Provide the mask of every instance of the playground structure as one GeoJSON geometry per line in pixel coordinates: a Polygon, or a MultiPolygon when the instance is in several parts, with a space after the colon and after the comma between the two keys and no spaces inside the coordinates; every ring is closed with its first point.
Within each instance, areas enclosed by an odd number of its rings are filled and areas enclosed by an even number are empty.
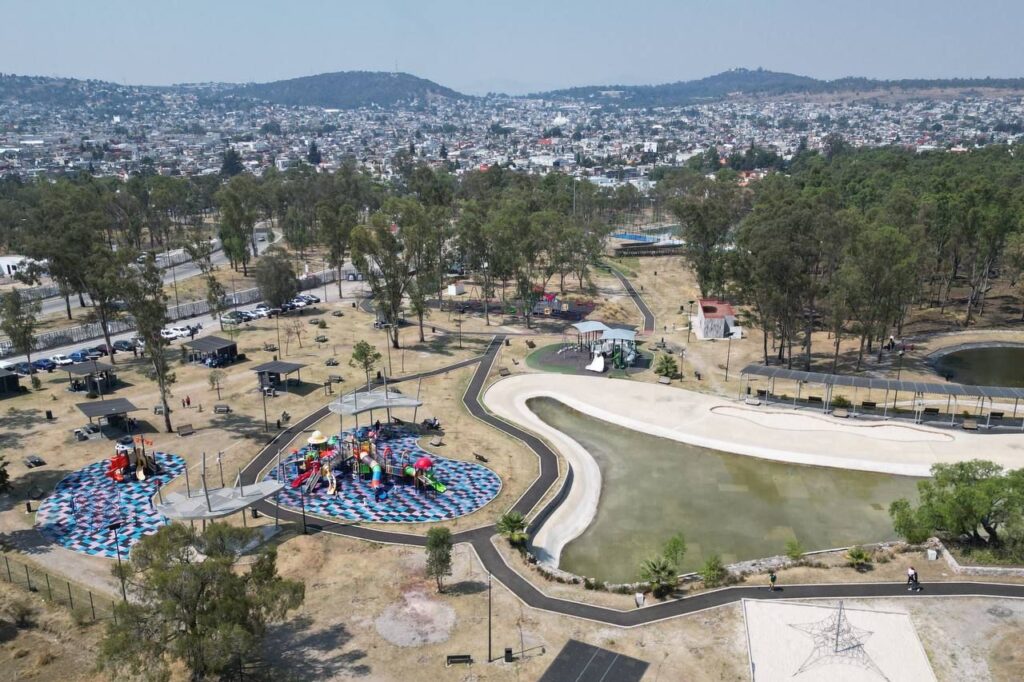
{"type": "Polygon", "coordinates": [[[587,350],[590,360],[584,369],[602,374],[606,368],[623,369],[634,366],[638,358],[636,332],[628,329],[611,328],[601,322],[588,320],[571,325],[577,330],[577,343],[573,345],[565,344],[560,352],[567,352],[571,350],[587,350]]]}
{"type": "Polygon", "coordinates": [[[140,481],[145,481],[147,477],[160,473],[160,466],[156,459],[146,453],[145,448],[146,444],[152,446],[152,442],[136,436],[131,444],[119,442],[115,445],[115,454],[108,462],[108,467],[104,475],[118,483],[122,483],[131,478],[135,478],[140,481]],[[142,445],[141,449],[135,445],[142,445]]]}
{"type": "Polygon", "coordinates": [[[279,464],[278,480],[289,480],[288,486],[294,490],[301,488],[303,495],[314,495],[321,483],[325,483],[326,494],[332,496],[339,493],[339,475],[347,475],[354,481],[368,480],[374,501],[386,500],[388,487],[397,484],[412,485],[418,490],[430,490],[444,494],[448,488],[434,475],[432,458],[405,447],[398,453],[387,443],[401,431],[387,425],[378,428],[360,427],[329,438],[319,431],[315,431],[301,450],[293,450],[292,455],[286,462],[279,464]]]}

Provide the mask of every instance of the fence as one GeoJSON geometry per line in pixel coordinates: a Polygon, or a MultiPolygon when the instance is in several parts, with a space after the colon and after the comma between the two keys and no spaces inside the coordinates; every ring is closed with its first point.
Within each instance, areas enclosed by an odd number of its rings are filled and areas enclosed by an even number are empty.
{"type": "Polygon", "coordinates": [[[25,301],[35,301],[60,296],[61,294],[59,287],[52,285],[47,285],[30,288],[21,288],[17,289],[19,296],[25,301]]]}
{"type": "MultiPolygon", "coordinates": [[[[69,327],[42,333],[36,337],[35,350],[41,351],[98,339],[104,337],[102,325],[97,322],[74,327],[69,327]]],[[[167,311],[169,322],[196,317],[210,313],[210,306],[206,300],[186,302],[176,306],[169,306],[167,311]]],[[[298,278],[299,291],[312,290],[337,280],[337,270],[330,269],[298,278]]],[[[246,305],[259,302],[262,298],[258,289],[252,288],[239,291],[224,297],[222,302],[227,306],[246,305]]],[[[132,331],[136,328],[135,322],[130,316],[108,322],[108,330],[111,335],[132,331]]],[[[9,340],[3,338],[0,342],[0,357],[13,354],[13,347],[9,340]]],[[[341,277],[346,278],[350,271],[344,270],[341,277]]]]}
{"type": "Polygon", "coordinates": [[[16,555],[4,553],[0,568],[0,579],[39,594],[51,603],[63,605],[94,622],[105,620],[116,619],[114,608],[118,600],[108,594],[96,593],[66,579],[49,573],[32,564],[19,559],[16,555]]]}

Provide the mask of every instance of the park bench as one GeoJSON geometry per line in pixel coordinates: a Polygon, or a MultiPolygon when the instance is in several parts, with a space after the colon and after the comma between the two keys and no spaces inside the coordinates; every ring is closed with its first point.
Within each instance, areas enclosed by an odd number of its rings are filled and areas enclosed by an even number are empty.
{"type": "Polygon", "coordinates": [[[510,370],[506,367],[503,367],[499,368],[499,376],[503,377],[507,377],[511,374],[510,370]]]}
{"type": "Polygon", "coordinates": [[[976,420],[972,419],[966,419],[963,421],[962,428],[965,430],[978,430],[978,424],[976,420]]]}
{"type": "Polygon", "coordinates": [[[265,343],[262,350],[270,352],[277,351],[278,347],[274,344],[270,343],[265,343]]]}
{"type": "Polygon", "coordinates": [[[183,437],[192,435],[196,432],[191,424],[180,424],[178,427],[178,433],[179,437],[183,437]]]}
{"type": "Polygon", "coordinates": [[[1004,416],[1004,412],[998,411],[994,411],[990,413],[989,420],[994,421],[1002,420],[1004,416]]]}
{"type": "Polygon", "coordinates": [[[757,389],[756,391],[756,395],[758,398],[767,399],[768,395],[768,393],[766,389],[757,389]]]}
{"type": "Polygon", "coordinates": [[[659,384],[662,384],[667,385],[671,383],[671,379],[669,377],[665,376],[661,376],[658,381],[659,384]]]}
{"type": "Polygon", "coordinates": [[[808,404],[814,404],[819,405],[823,404],[823,399],[819,396],[808,396],[807,399],[808,404]]]}
{"type": "MultiPolygon", "coordinates": [[[[153,411],[154,415],[162,415],[164,414],[164,410],[163,405],[158,405],[154,406],[153,411]]],[[[168,412],[172,412],[170,408],[168,408],[168,412]]]]}
{"type": "Polygon", "coordinates": [[[474,452],[474,457],[477,461],[481,462],[486,463],[489,461],[487,457],[478,453],[474,452]]]}
{"type": "Polygon", "coordinates": [[[473,659],[471,655],[465,654],[446,655],[446,667],[459,664],[472,665],[473,663],[473,659]]]}
{"type": "Polygon", "coordinates": [[[434,435],[429,442],[430,446],[437,447],[443,445],[443,435],[434,435]]]}
{"type": "Polygon", "coordinates": [[[925,407],[922,411],[922,417],[935,416],[939,416],[939,408],[935,407],[925,407]]]}
{"type": "Polygon", "coordinates": [[[230,414],[231,410],[230,406],[226,404],[214,404],[214,414],[230,414]]]}
{"type": "Polygon", "coordinates": [[[341,375],[331,374],[332,375],[328,375],[328,380],[332,383],[340,383],[343,381],[343,377],[341,375]]]}
{"type": "Polygon", "coordinates": [[[863,401],[861,404],[861,408],[864,410],[873,410],[877,408],[876,402],[872,401],[863,401]]]}

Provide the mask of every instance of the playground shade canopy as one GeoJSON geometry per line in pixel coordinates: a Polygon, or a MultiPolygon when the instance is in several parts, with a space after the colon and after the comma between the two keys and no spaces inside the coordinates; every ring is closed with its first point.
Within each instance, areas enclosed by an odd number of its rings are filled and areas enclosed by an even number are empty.
{"type": "Polygon", "coordinates": [[[280,492],[283,488],[283,484],[276,481],[263,481],[257,483],[240,486],[201,490],[193,490],[189,493],[174,492],[163,495],[163,501],[155,504],[156,510],[165,517],[174,520],[206,520],[224,517],[243,510],[280,492]]]}
{"type": "Polygon", "coordinates": [[[606,332],[610,330],[610,328],[600,321],[587,320],[571,324],[579,333],[585,334],[597,332],[606,332]]]}
{"type": "Polygon", "coordinates": [[[422,405],[421,401],[392,390],[376,390],[369,392],[346,394],[328,405],[329,412],[346,416],[353,416],[375,410],[383,410],[401,408],[415,408],[422,405]]]}
{"type": "Polygon", "coordinates": [[[114,367],[109,364],[98,362],[86,362],[84,363],[67,365],[59,369],[66,371],[70,374],[85,376],[106,372],[113,371],[114,367]]]}
{"type": "Polygon", "coordinates": [[[877,390],[882,390],[962,397],[979,397],[989,399],[1024,399],[1024,388],[968,385],[949,382],[943,383],[887,379],[801,371],[784,368],[751,364],[743,368],[740,375],[759,376],[772,379],[780,379],[836,386],[845,386],[877,390]]]}
{"type": "Polygon", "coordinates": [[[122,398],[114,398],[96,402],[90,402],[78,403],[77,407],[85,416],[91,420],[98,418],[127,414],[129,412],[138,411],[142,408],[135,407],[129,400],[122,398]]]}
{"type": "Polygon", "coordinates": [[[601,340],[622,341],[635,342],[636,338],[636,332],[632,330],[622,329],[615,328],[617,329],[606,329],[601,336],[601,340]]]}

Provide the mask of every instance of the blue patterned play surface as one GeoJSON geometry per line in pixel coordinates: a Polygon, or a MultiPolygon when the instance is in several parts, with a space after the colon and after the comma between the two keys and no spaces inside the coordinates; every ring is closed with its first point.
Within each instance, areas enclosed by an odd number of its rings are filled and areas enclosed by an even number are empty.
{"type": "Polygon", "coordinates": [[[157,481],[163,486],[183,472],[186,462],[179,456],[163,453],[152,454],[163,469],[161,474],[148,476],[145,481],[128,480],[120,484],[105,476],[108,465],[106,460],[97,462],[71,474],[58,483],[53,493],[42,502],[36,515],[36,526],[44,536],[67,549],[91,555],[113,558],[117,556],[114,533],[107,528],[112,522],[121,521],[123,525],[118,531],[121,556],[126,557],[131,547],[145,535],[154,534],[165,522],[165,518],[154,510],[151,500],[157,492],[157,481]]]}
{"type": "MultiPolygon", "coordinates": [[[[317,488],[305,496],[305,508],[308,513],[357,521],[389,523],[412,523],[448,520],[469,514],[493,500],[501,489],[501,479],[491,470],[479,464],[443,458],[427,452],[417,445],[416,436],[404,431],[392,431],[385,437],[377,440],[378,452],[389,446],[398,461],[414,462],[423,455],[433,459],[433,475],[447,487],[445,493],[438,493],[432,489],[418,489],[413,485],[397,481],[386,481],[384,485],[385,495],[377,502],[369,480],[354,478],[349,466],[334,468],[338,484],[336,495],[328,495],[326,483],[321,482],[317,488]]],[[[283,464],[285,488],[280,494],[279,504],[297,511],[302,507],[302,493],[288,484],[298,475],[297,462],[289,461],[283,464]]],[[[267,475],[266,480],[277,480],[279,474],[275,466],[267,475]]]]}

